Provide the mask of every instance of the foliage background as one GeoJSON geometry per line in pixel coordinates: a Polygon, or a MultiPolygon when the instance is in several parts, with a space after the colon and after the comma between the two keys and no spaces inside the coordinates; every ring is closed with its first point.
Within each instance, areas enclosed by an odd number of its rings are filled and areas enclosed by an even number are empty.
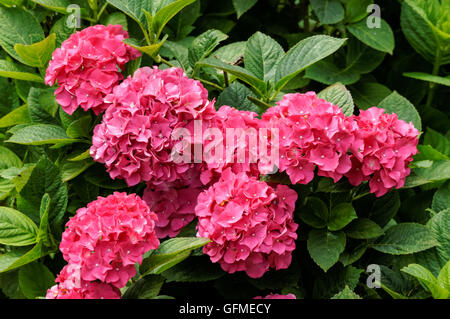
{"type": "Polygon", "coordinates": [[[96,24],[121,24],[131,33],[129,43],[145,53],[142,58],[127,65],[126,75],[143,65],[181,66],[189,76],[201,80],[218,106],[225,104],[261,113],[287,93],[314,90],[323,98],[339,105],[347,115],[378,105],[408,121],[412,121],[421,132],[419,152],[412,164],[412,173],[403,189],[393,190],[379,199],[368,193],[367,184],[353,188],[343,180],[336,184],[325,178],[317,178],[307,186],[293,186],[299,193],[295,216],[300,225],[296,251],[290,269],[276,272],[271,271],[259,279],[250,279],[244,274],[226,274],[201,253],[202,240],[195,239],[195,224],[188,225],[176,239],[165,241],[159,250],[146,258],[136,277],[123,291],[125,298],[182,298],[188,295],[215,298],[250,298],[271,293],[293,293],[299,298],[448,298],[450,271],[450,135],[449,126],[450,0],[376,1],[381,9],[381,29],[368,29],[366,23],[370,0],[223,0],[160,0],[156,1],[110,0],[0,0],[0,220],[0,298],[35,298],[43,296],[65,263],[57,249],[64,223],[90,201],[118,190],[142,194],[144,184],[129,188],[120,180],[111,181],[102,166],[90,160],[88,150],[93,127],[102,119],[91,113],[76,112],[72,117],[63,112],[54,99],[53,89],[43,86],[43,76],[52,52],[77,29],[68,27],[66,23],[72,17],[66,8],[72,3],[81,7],[81,28],[96,24]],[[366,284],[369,264],[381,265],[381,289],[371,289],[366,284]]]}

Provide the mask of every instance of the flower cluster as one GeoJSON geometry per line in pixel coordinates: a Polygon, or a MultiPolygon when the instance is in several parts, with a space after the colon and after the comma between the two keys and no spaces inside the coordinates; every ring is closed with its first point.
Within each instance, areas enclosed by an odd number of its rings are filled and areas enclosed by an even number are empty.
{"type": "MultiPolygon", "coordinates": [[[[213,103],[208,100],[208,92],[199,82],[188,78],[180,68],[173,68],[160,70],[156,67],[152,68],[144,67],[136,71],[133,77],[129,77],[113,89],[113,93],[107,96],[106,100],[112,103],[105,113],[101,124],[97,125],[94,130],[93,143],[90,153],[94,160],[105,164],[112,179],[119,177],[125,179],[130,187],[144,181],[158,184],[166,182],[176,182],[193,165],[184,161],[177,161],[172,152],[181,142],[174,138],[173,131],[178,128],[192,131],[194,127],[193,120],[201,120],[205,123],[214,117],[215,111],[213,103]]],[[[178,152],[183,156],[184,147],[178,152]]],[[[188,140],[190,144],[196,141],[188,140]]]]}
{"type": "Polygon", "coordinates": [[[95,114],[101,114],[109,105],[103,100],[123,78],[121,72],[128,61],[133,60],[140,56],[140,52],[123,42],[128,37],[128,33],[119,25],[95,25],[73,34],[58,48],[53,53],[52,58],[47,69],[45,79],[45,84],[52,85],[57,81],[58,87],[55,92],[57,102],[61,105],[64,111],[71,115],[79,106],[85,111],[92,109],[95,114]]]}
{"type": "Polygon", "coordinates": [[[202,166],[200,179],[204,185],[209,185],[219,180],[222,173],[226,168],[231,168],[234,173],[246,172],[253,176],[258,176],[258,130],[261,125],[261,120],[257,119],[258,114],[248,111],[243,111],[235,109],[229,106],[223,105],[216,113],[214,119],[210,124],[214,129],[203,133],[203,144],[206,151],[202,166]]]}
{"type": "Polygon", "coordinates": [[[351,146],[352,155],[351,159],[352,163],[352,169],[345,174],[351,184],[355,186],[366,180],[370,180],[369,184],[371,192],[378,197],[383,195],[394,187],[399,188],[403,186],[406,178],[410,173],[409,164],[412,160],[412,156],[417,153],[418,136],[419,132],[411,123],[407,123],[398,119],[396,114],[390,114],[384,113],[384,109],[373,107],[365,111],[361,110],[359,115],[353,117],[357,127],[355,134],[355,139],[351,146]]]}
{"type": "Polygon", "coordinates": [[[76,264],[67,264],[61,271],[55,280],[58,284],[50,288],[47,292],[46,298],[49,299],[120,299],[121,295],[120,290],[116,287],[110,284],[95,281],[93,282],[82,280],[80,274],[80,265],[76,264]]]}
{"type": "Polygon", "coordinates": [[[290,293],[286,295],[278,294],[270,294],[264,297],[260,296],[254,297],[254,299],[296,299],[296,296],[294,294],[290,293]]]}
{"type": "Polygon", "coordinates": [[[194,220],[195,216],[195,207],[197,203],[197,197],[204,188],[200,183],[198,170],[196,168],[189,170],[186,175],[190,177],[176,182],[156,185],[149,184],[145,190],[142,198],[148,205],[151,211],[156,212],[158,219],[155,224],[155,231],[158,238],[171,237],[177,236],[181,229],[194,220]]]}
{"type": "Polygon", "coordinates": [[[195,212],[199,220],[197,228],[199,236],[208,238],[212,241],[204,246],[203,252],[210,256],[211,262],[219,262],[223,270],[232,273],[239,271],[245,271],[250,277],[255,278],[261,277],[269,268],[284,269],[290,265],[292,252],[295,248],[296,230],[298,226],[293,220],[293,215],[297,193],[284,185],[277,185],[275,189],[266,183],[249,176],[243,172],[236,174],[229,168],[222,172],[221,179],[199,195],[195,212]]]}
{"type": "Polygon", "coordinates": [[[293,184],[307,184],[313,179],[315,167],[317,166],[319,175],[333,178],[336,183],[351,167],[350,156],[346,153],[354,139],[355,123],[346,118],[339,107],[317,97],[314,92],[308,92],[304,94],[297,93],[293,94],[287,94],[279,101],[277,106],[268,109],[262,117],[268,127],[274,127],[279,129],[280,171],[288,174],[293,184]]]}
{"type": "Polygon", "coordinates": [[[52,289],[56,292],[63,292],[71,287],[79,289],[76,293],[82,296],[88,296],[92,294],[84,290],[90,287],[95,292],[106,290],[116,291],[113,287],[122,288],[136,273],[135,263],[142,263],[142,257],[144,253],[159,246],[159,242],[155,234],[154,228],[157,217],[149,208],[145,202],[134,194],[129,195],[116,192],[106,198],[101,197],[90,203],[84,208],[80,208],[75,216],[66,224],[67,228],[63,233],[60,248],[64,258],[68,262],[69,266],[58,278],[61,287],[52,289]]]}

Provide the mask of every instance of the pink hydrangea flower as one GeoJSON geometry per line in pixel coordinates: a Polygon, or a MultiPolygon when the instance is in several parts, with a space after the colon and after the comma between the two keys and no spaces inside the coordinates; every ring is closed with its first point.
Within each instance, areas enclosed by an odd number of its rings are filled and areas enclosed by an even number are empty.
{"type": "Polygon", "coordinates": [[[354,133],[356,126],[352,121],[346,118],[339,107],[317,97],[314,92],[308,92],[304,94],[297,93],[284,95],[283,99],[277,102],[277,106],[268,109],[262,116],[266,126],[279,128],[280,171],[288,174],[293,184],[308,184],[314,177],[314,169],[318,168],[317,174],[321,176],[330,177],[336,182],[351,169],[351,162],[350,157],[347,153],[354,139],[354,133]]]}
{"type": "Polygon", "coordinates": [[[296,299],[296,297],[295,295],[291,293],[286,295],[278,294],[272,294],[272,293],[264,297],[260,296],[254,297],[254,299],[296,299]]]}
{"type": "MultiPolygon", "coordinates": [[[[154,184],[168,182],[173,182],[179,179],[193,164],[182,160],[177,162],[172,152],[186,140],[176,140],[172,135],[175,129],[186,129],[193,137],[194,120],[201,120],[205,124],[214,117],[215,113],[213,102],[208,102],[208,92],[199,81],[189,79],[180,68],[172,68],[160,70],[156,67],[152,68],[144,67],[136,71],[133,77],[129,77],[119,85],[115,87],[113,93],[105,98],[113,105],[105,112],[102,123],[94,128],[93,145],[90,152],[94,160],[105,164],[112,179],[124,178],[130,187],[144,181],[154,184]]],[[[187,138],[189,147],[197,141],[187,138]]],[[[183,147],[178,151],[183,154],[183,147]]]]}
{"type": "Polygon", "coordinates": [[[71,115],[79,106],[85,111],[92,109],[97,116],[110,105],[104,102],[104,97],[112,92],[112,90],[123,78],[121,73],[124,69],[126,63],[138,57],[142,54],[122,41],[130,36],[120,25],[95,25],[73,34],[58,48],[53,53],[52,58],[47,69],[45,79],[45,84],[52,85],[57,81],[58,87],[55,92],[57,102],[61,105],[64,111],[71,115]]]}
{"type": "Polygon", "coordinates": [[[201,169],[201,174],[200,179],[204,185],[209,185],[219,180],[222,173],[226,168],[231,168],[234,173],[246,172],[253,176],[259,176],[258,163],[259,158],[258,149],[258,137],[261,120],[257,118],[258,114],[253,112],[237,110],[229,106],[223,105],[215,114],[214,121],[209,124],[220,135],[212,131],[203,133],[203,147],[206,152],[201,169]]]}
{"type": "Polygon", "coordinates": [[[50,288],[47,292],[46,298],[49,299],[120,299],[121,295],[120,290],[116,287],[112,285],[96,281],[89,282],[82,280],[80,274],[81,266],[77,264],[67,264],[62,270],[55,280],[58,284],[50,288]]]}
{"type": "Polygon", "coordinates": [[[351,184],[355,186],[359,185],[362,181],[369,180],[370,191],[378,197],[383,195],[394,187],[401,188],[404,184],[406,176],[410,175],[409,163],[414,159],[411,157],[417,153],[418,136],[419,132],[411,123],[407,123],[402,120],[398,119],[396,114],[392,114],[384,113],[384,109],[373,107],[366,110],[361,110],[359,115],[351,117],[358,127],[355,133],[355,138],[352,144],[351,149],[353,154],[351,157],[352,169],[345,174],[351,184]]]}
{"type": "Polygon", "coordinates": [[[255,278],[261,277],[269,268],[284,269],[289,266],[292,258],[292,252],[295,248],[296,230],[298,226],[293,220],[293,215],[297,193],[284,185],[277,185],[275,189],[266,183],[249,176],[244,172],[235,175],[228,167],[222,174],[221,179],[199,195],[195,211],[199,221],[197,227],[197,236],[208,238],[212,241],[203,247],[204,254],[209,255],[212,262],[219,262],[223,270],[230,273],[238,271],[245,271],[250,277],[255,278]]]}
{"type": "Polygon", "coordinates": [[[145,202],[134,194],[120,193],[116,192],[108,197],[100,197],[96,200],[88,204],[86,208],[80,208],[74,217],[66,224],[67,228],[63,233],[60,248],[64,258],[70,264],[80,265],[80,279],[89,282],[97,280],[120,288],[126,285],[127,281],[136,274],[135,263],[142,263],[143,253],[158,247],[159,243],[154,230],[157,217],[149,208],[145,202]]]}
{"type": "Polygon", "coordinates": [[[185,175],[183,179],[172,183],[154,185],[149,184],[145,190],[142,198],[148,204],[149,208],[157,214],[158,218],[155,224],[155,231],[158,238],[171,237],[177,236],[180,230],[195,219],[195,207],[197,203],[197,197],[204,188],[199,179],[199,171],[196,169],[192,169],[187,172],[188,179],[185,175]]]}

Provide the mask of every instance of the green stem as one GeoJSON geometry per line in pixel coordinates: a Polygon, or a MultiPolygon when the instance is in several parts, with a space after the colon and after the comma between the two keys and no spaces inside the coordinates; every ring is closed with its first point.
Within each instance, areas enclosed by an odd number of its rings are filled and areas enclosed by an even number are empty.
{"type": "Polygon", "coordinates": [[[162,63],[163,63],[171,67],[177,67],[171,63],[160,56],[158,56],[158,60],[155,62],[162,63]]]}
{"type": "Polygon", "coordinates": [[[363,193],[359,195],[356,195],[358,196],[352,198],[352,201],[354,201],[366,196],[370,194],[370,192],[365,192],[367,193],[363,193]]]}
{"type": "Polygon", "coordinates": [[[224,89],[224,88],[212,82],[199,78],[194,78],[194,79],[199,81],[205,84],[213,87],[221,91],[225,90],[224,89]]]}
{"type": "MultiPolygon", "coordinates": [[[[428,109],[431,105],[434,97],[436,86],[436,84],[434,83],[429,83],[429,90],[426,103],[426,109],[428,109]]],[[[436,53],[436,57],[434,62],[433,67],[432,75],[438,75],[439,73],[440,64],[441,60],[441,53],[439,49],[438,49],[436,53]]]]}
{"type": "Polygon", "coordinates": [[[262,108],[263,108],[262,111],[266,111],[267,109],[272,107],[273,106],[269,104],[264,101],[261,100],[252,96],[247,96],[248,100],[249,100],[262,108]]]}
{"type": "Polygon", "coordinates": [[[301,12],[304,24],[304,31],[305,33],[310,32],[309,20],[308,9],[309,1],[307,0],[302,0],[301,5],[301,12]]]}
{"type": "Polygon", "coordinates": [[[101,8],[97,15],[96,16],[96,20],[98,21],[108,5],[108,2],[105,2],[105,3],[101,8]]]}

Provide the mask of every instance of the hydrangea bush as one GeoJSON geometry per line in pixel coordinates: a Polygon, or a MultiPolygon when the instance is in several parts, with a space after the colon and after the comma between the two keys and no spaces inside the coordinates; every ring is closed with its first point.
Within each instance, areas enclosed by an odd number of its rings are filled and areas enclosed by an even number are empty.
{"type": "Polygon", "coordinates": [[[269,299],[450,298],[448,275],[450,271],[450,142],[448,112],[448,68],[450,61],[449,1],[441,0],[407,0],[371,6],[372,1],[249,1],[171,0],[139,2],[132,0],[72,1],[78,10],[69,10],[52,1],[0,1],[0,83],[3,94],[0,105],[0,298],[94,299],[185,298],[187,285],[190,295],[202,298],[269,299]],[[423,41],[423,33],[434,34],[434,40],[423,41]],[[381,8],[381,18],[370,12],[381,8]]]}

